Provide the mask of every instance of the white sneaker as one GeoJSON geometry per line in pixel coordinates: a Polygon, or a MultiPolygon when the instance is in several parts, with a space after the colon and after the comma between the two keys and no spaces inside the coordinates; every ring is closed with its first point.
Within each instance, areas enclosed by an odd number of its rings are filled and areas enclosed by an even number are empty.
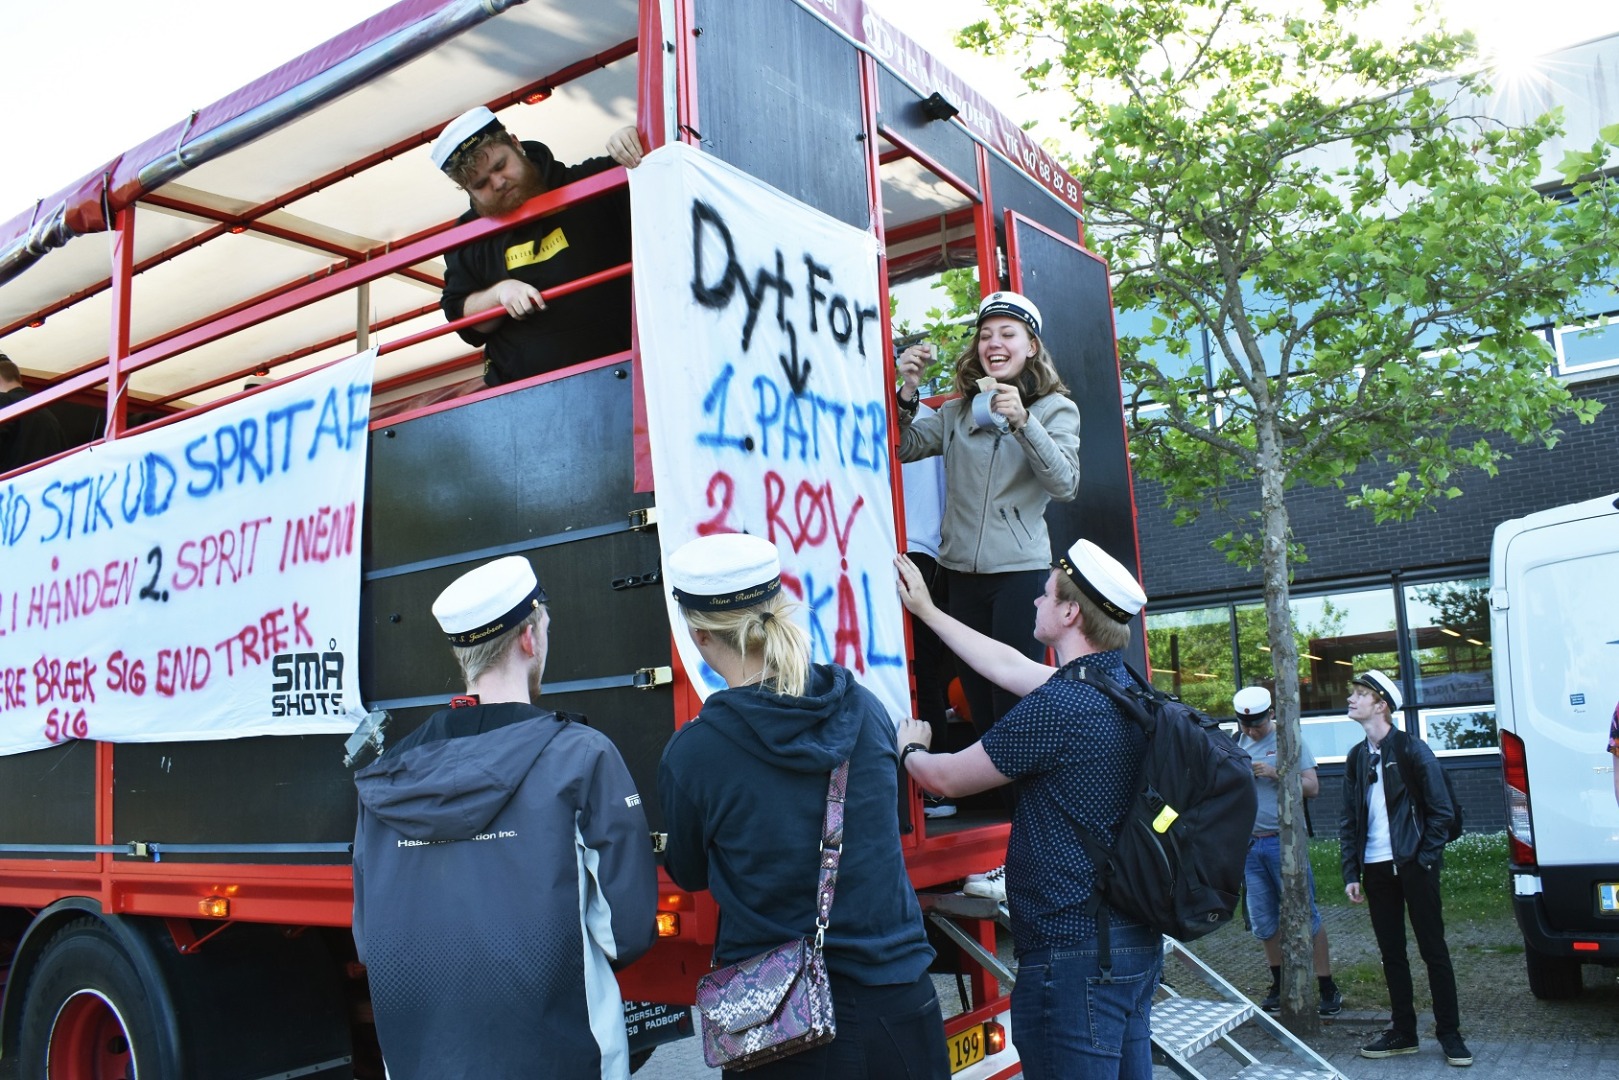
{"type": "Polygon", "coordinates": [[[1004,864],[984,874],[971,874],[966,879],[961,892],[967,895],[987,898],[1003,903],[1007,900],[1004,864]]]}
{"type": "Polygon", "coordinates": [[[953,817],[957,814],[957,807],[952,803],[937,803],[924,805],[924,814],[926,818],[933,819],[953,817]]]}

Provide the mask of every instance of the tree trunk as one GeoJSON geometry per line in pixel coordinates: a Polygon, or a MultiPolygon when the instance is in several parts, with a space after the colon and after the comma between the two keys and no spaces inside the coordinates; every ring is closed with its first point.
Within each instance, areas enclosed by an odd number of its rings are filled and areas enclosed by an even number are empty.
{"type": "Polygon", "coordinates": [[[1268,635],[1275,680],[1273,699],[1277,739],[1278,804],[1283,885],[1279,931],[1282,957],[1282,1020],[1287,1027],[1303,1037],[1320,1033],[1313,969],[1308,880],[1308,838],[1304,820],[1302,783],[1298,768],[1300,743],[1298,647],[1290,605],[1289,519],[1285,502],[1285,471],[1273,416],[1261,413],[1257,425],[1263,532],[1262,567],[1268,635]]]}

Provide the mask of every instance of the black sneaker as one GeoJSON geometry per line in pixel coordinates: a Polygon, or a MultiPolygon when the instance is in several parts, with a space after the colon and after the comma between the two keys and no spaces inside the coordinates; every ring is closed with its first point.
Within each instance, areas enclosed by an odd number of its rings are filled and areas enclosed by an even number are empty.
{"type": "Polygon", "coordinates": [[[1392,1030],[1386,1030],[1370,1043],[1359,1050],[1359,1055],[1364,1058],[1377,1059],[1417,1052],[1419,1044],[1416,1036],[1400,1034],[1392,1030]]]}
{"type": "Polygon", "coordinates": [[[1334,990],[1330,996],[1321,996],[1318,1008],[1319,1015],[1323,1017],[1335,1016],[1342,1012],[1343,998],[1340,990],[1334,990]]]}
{"type": "Polygon", "coordinates": [[[1447,1063],[1452,1066],[1464,1067],[1469,1066],[1473,1063],[1473,1056],[1458,1033],[1451,1033],[1438,1036],[1447,1063]]]}
{"type": "Polygon", "coordinates": [[[1279,992],[1278,988],[1272,987],[1269,991],[1266,997],[1261,1000],[1260,1007],[1263,1011],[1270,1013],[1279,1013],[1280,1009],[1279,992]]]}

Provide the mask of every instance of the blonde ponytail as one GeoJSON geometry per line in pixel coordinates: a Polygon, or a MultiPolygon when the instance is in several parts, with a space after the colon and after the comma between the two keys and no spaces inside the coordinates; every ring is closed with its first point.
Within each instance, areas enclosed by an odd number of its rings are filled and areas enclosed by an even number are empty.
{"type": "Polygon", "coordinates": [[[690,627],[710,633],[741,656],[758,655],[762,661],[761,683],[769,689],[787,696],[802,696],[807,687],[810,663],[810,646],[807,633],[790,618],[797,605],[779,593],[762,603],[745,608],[715,612],[680,609],[690,627]]]}

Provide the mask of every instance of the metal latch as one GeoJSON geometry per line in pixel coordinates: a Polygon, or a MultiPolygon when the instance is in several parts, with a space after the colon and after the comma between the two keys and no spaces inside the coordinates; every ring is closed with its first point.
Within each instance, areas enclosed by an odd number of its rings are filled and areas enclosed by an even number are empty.
{"type": "Polygon", "coordinates": [[[1491,590],[1489,595],[1490,605],[1493,610],[1508,610],[1510,606],[1510,597],[1507,589],[1499,587],[1491,590]]]}
{"type": "Polygon", "coordinates": [[[650,836],[652,848],[654,854],[662,854],[667,850],[668,836],[667,832],[651,832],[650,836]]]}
{"type": "Polygon", "coordinates": [[[658,520],[658,514],[656,506],[652,506],[631,511],[629,515],[629,522],[631,530],[636,531],[644,530],[657,524],[658,520]]]}
{"type": "Polygon", "coordinates": [[[640,668],[633,677],[632,685],[637,689],[647,690],[660,686],[671,684],[673,680],[672,667],[668,666],[640,668]]]}

